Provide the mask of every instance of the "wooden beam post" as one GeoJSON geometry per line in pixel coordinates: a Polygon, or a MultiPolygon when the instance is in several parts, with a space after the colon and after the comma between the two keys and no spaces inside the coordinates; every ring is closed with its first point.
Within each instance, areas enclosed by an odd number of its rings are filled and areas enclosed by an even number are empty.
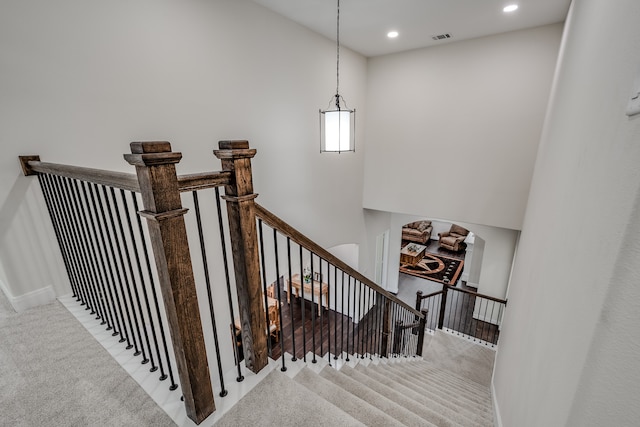
{"type": "Polygon", "coordinates": [[[391,302],[386,298],[384,298],[383,313],[381,348],[380,353],[382,357],[388,357],[389,337],[391,334],[391,302]]]}
{"type": "Polygon", "coordinates": [[[145,210],[140,213],[147,221],[162,294],[172,339],[174,352],[187,414],[190,419],[199,424],[215,410],[213,394],[198,304],[194,277],[187,238],[184,216],[187,210],[182,207],[175,166],[182,158],[181,153],[172,152],[169,142],[131,142],[131,154],[123,155],[129,163],[135,166],[142,195],[145,210]]]}
{"type": "Polygon", "coordinates": [[[227,208],[233,256],[235,277],[245,362],[248,369],[256,374],[268,364],[267,331],[262,294],[255,208],[255,199],[258,195],[253,192],[251,160],[256,154],[256,149],[250,149],[248,141],[219,141],[219,150],[213,150],[216,157],[221,160],[223,171],[230,171],[232,175],[231,183],[225,186],[225,197],[227,208]]]}
{"type": "Polygon", "coordinates": [[[440,307],[438,325],[438,329],[443,329],[446,308],[448,289],[447,283],[443,283],[442,290],[443,290],[440,307]]]}
{"type": "Polygon", "coordinates": [[[416,353],[419,357],[423,355],[424,339],[425,335],[426,323],[428,312],[427,308],[420,311],[424,315],[419,321],[418,337],[416,353]]]}

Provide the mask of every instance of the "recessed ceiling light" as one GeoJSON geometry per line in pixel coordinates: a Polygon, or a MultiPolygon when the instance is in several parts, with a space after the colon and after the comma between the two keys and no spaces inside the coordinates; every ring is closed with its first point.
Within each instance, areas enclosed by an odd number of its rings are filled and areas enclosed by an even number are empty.
{"type": "Polygon", "coordinates": [[[503,8],[503,12],[512,12],[518,9],[518,5],[514,4],[510,5],[509,5],[503,8]]]}
{"type": "Polygon", "coordinates": [[[399,33],[396,31],[391,31],[387,33],[387,37],[390,38],[394,38],[398,37],[399,33]]]}

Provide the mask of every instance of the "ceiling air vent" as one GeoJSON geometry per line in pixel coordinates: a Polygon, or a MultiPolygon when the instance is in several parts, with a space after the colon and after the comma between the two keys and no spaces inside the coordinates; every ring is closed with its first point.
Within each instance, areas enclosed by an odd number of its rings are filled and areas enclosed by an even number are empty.
{"type": "Polygon", "coordinates": [[[445,34],[444,34],[433,36],[432,37],[433,40],[438,41],[447,39],[451,38],[451,35],[447,33],[445,34]]]}

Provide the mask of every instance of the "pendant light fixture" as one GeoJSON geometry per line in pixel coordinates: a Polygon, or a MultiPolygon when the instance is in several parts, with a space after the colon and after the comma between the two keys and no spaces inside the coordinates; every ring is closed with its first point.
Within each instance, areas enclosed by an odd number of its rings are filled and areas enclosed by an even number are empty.
{"type": "Polygon", "coordinates": [[[320,152],[342,152],[355,151],[355,109],[351,110],[347,107],[346,103],[343,98],[339,93],[340,34],[339,32],[340,12],[340,0],[337,0],[337,38],[336,93],[331,99],[327,110],[320,110],[320,152]]]}

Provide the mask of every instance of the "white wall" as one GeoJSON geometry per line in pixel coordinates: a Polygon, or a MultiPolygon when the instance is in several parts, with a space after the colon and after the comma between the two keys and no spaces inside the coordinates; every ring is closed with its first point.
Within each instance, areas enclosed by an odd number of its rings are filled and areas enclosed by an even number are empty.
{"type": "MultiPolygon", "coordinates": [[[[154,0],[103,2],[95,0],[64,0],[53,3],[45,0],[3,1],[0,17],[0,94],[0,142],[4,151],[0,163],[0,216],[1,222],[0,261],[7,279],[5,284],[14,297],[52,284],[59,294],[68,291],[65,275],[53,270],[60,264],[48,242],[55,242],[48,219],[40,210],[26,203],[29,192],[40,193],[34,179],[21,176],[17,155],[38,154],[46,161],[134,172],[122,158],[132,140],[167,140],[185,156],[177,169],[181,173],[220,169],[220,162],[211,154],[220,139],[248,139],[258,153],[254,161],[254,185],[260,203],[326,247],[346,243],[360,243],[364,234],[361,205],[364,137],[357,141],[357,153],[336,155],[319,153],[319,108],[325,108],[335,89],[335,44],[247,0],[154,0]]],[[[359,111],[357,135],[364,136],[366,59],[345,49],[341,51],[341,93],[359,111]]]]}
{"type": "Polygon", "coordinates": [[[628,118],[625,111],[635,73],[640,69],[640,3],[634,0],[607,2],[595,0],[574,0],[567,25],[553,92],[541,142],[512,280],[494,373],[494,386],[503,425],[520,427],[559,425],[565,426],[636,425],[640,412],[637,402],[640,367],[637,356],[640,289],[638,285],[638,243],[640,236],[637,200],[640,188],[640,117],[628,118]]]}
{"type": "Polygon", "coordinates": [[[371,209],[410,214],[427,214],[432,217],[512,229],[521,228],[532,173],[561,36],[562,24],[546,26],[369,59],[368,79],[367,146],[365,173],[364,206],[371,209]]]}

